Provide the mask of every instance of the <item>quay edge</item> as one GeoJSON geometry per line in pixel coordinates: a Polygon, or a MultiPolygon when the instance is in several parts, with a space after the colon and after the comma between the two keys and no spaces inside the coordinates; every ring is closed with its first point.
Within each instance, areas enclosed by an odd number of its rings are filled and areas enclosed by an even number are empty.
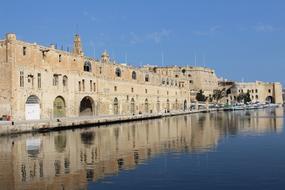
{"type": "Polygon", "coordinates": [[[78,128],[92,127],[106,125],[136,121],[154,119],[159,119],[159,118],[190,114],[199,113],[205,113],[209,112],[218,111],[218,109],[203,109],[201,110],[195,110],[183,112],[177,112],[165,113],[153,114],[131,115],[126,116],[124,115],[100,117],[102,118],[94,117],[70,118],[65,118],[53,120],[48,120],[32,121],[26,122],[28,121],[12,121],[0,122],[0,136],[4,136],[16,134],[32,133],[43,132],[55,131],[71,129],[78,128]]]}

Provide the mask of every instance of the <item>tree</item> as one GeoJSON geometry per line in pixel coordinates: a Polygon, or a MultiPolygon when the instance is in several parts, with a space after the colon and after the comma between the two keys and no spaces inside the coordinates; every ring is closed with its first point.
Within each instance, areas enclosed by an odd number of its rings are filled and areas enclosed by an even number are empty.
{"type": "Polygon", "coordinates": [[[196,100],[201,102],[205,102],[207,99],[207,97],[205,96],[203,91],[201,89],[196,95],[196,100]]]}
{"type": "Polygon", "coordinates": [[[213,99],[217,101],[215,102],[219,102],[219,100],[220,100],[224,97],[226,96],[225,89],[221,90],[217,89],[218,90],[214,90],[213,93],[213,99]]]}
{"type": "Polygon", "coordinates": [[[250,93],[248,91],[245,95],[244,100],[245,103],[251,102],[251,100],[250,93]]]}
{"type": "Polygon", "coordinates": [[[245,103],[251,102],[250,93],[248,92],[246,93],[241,93],[237,96],[237,100],[238,102],[242,102],[243,101],[245,103]]]}

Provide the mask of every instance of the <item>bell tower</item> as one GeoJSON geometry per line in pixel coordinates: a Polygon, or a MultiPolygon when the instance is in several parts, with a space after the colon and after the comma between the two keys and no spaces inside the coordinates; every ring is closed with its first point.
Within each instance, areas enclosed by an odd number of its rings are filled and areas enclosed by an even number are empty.
{"type": "Polygon", "coordinates": [[[79,34],[76,34],[74,37],[74,41],[73,52],[75,55],[79,55],[83,56],[84,54],[83,55],[81,40],[79,34]]]}
{"type": "Polygon", "coordinates": [[[107,51],[105,50],[101,56],[101,62],[106,63],[110,61],[110,57],[107,51]]]}

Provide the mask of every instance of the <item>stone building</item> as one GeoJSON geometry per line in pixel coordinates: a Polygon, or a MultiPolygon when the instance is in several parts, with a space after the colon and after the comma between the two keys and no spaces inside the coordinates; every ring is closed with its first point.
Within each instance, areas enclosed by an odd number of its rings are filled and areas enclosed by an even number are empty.
{"type": "MultiPolygon", "coordinates": [[[[74,47],[72,52],[56,49],[54,45],[47,47],[39,45],[35,43],[28,43],[17,39],[15,34],[9,33],[4,40],[0,40],[0,116],[11,116],[15,119],[20,120],[25,120],[48,119],[62,117],[90,116],[99,115],[153,113],[163,112],[171,110],[184,110],[189,107],[190,99],[189,84],[186,86],[186,79],[173,76],[165,77],[151,69],[141,68],[136,68],[123,64],[119,64],[112,60],[107,52],[104,52],[99,60],[84,56],[79,35],[75,35],[74,40],[74,47]],[[163,82],[166,78],[170,81],[177,81],[176,85],[172,82],[163,82]]],[[[184,71],[175,68],[177,73],[184,71]]]]}
{"type": "Polygon", "coordinates": [[[218,88],[218,82],[219,80],[215,73],[216,72],[212,69],[204,67],[197,67],[189,66],[181,67],[175,66],[173,67],[153,67],[152,69],[157,73],[161,75],[162,79],[162,83],[170,84],[174,83],[174,84],[179,86],[180,87],[188,89],[189,92],[190,90],[190,96],[191,102],[196,101],[195,97],[197,92],[201,89],[207,97],[208,96],[212,95],[214,90],[218,88]],[[174,82],[168,78],[174,78],[174,82]]]}
{"type": "MultiPolygon", "coordinates": [[[[64,117],[93,116],[98,115],[131,114],[157,113],[162,112],[184,110],[189,109],[191,102],[195,102],[196,95],[199,90],[203,90],[206,96],[212,96],[214,90],[219,88],[219,80],[213,69],[202,67],[192,67],[188,66],[182,67],[175,66],[167,67],[146,66],[139,68],[132,67],[125,64],[120,64],[111,59],[107,51],[104,52],[99,59],[84,56],[81,40],[79,35],[75,35],[74,40],[74,46],[72,52],[60,50],[53,45],[49,47],[42,46],[35,43],[29,43],[17,39],[15,34],[9,33],[6,38],[0,41],[0,118],[10,116],[16,120],[27,120],[50,119],[64,117]]],[[[243,87],[244,90],[253,90],[252,95],[255,100],[258,95],[258,100],[262,101],[268,97],[272,97],[272,102],[280,103],[282,99],[281,85],[278,83],[259,83],[247,84],[249,88],[243,87]],[[258,90],[259,95],[253,93],[258,90]]],[[[240,87],[246,85],[237,83],[237,87],[232,89],[232,95],[230,95],[228,101],[233,101],[240,87]]]]}
{"type": "Polygon", "coordinates": [[[228,91],[228,94],[225,100],[229,103],[233,103],[237,102],[237,98],[240,94],[245,93],[243,94],[249,93],[250,95],[251,102],[270,103],[283,104],[282,90],[282,86],[280,83],[276,82],[271,83],[267,82],[255,81],[257,82],[235,82],[228,91]]]}

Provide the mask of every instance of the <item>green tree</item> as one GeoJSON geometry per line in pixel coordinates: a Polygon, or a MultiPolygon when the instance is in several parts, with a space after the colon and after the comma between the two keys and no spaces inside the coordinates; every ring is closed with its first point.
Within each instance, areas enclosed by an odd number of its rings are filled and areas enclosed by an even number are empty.
{"type": "Polygon", "coordinates": [[[224,97],[226,96],[225,89],[221,90],[217,89],[218,90],[214,90],[213,93],[213,98],[216,102],[220,102],[218,101],[220,100],[224,97]]]}
{"type": "Polygon", "coordinates": [[[245,95],[244,100],[245,103],[251,102],[251,100],[250,93],[248,91],[245,95]]]}
{"type": "Polygon", "coordinates": [[[205,102],[207,99],[207,97],[205,96],[203,91],[201,89],[196,95],[196,100],[201,102],[205,102]]]}
{"type": "Polygon", "coordinates": [[[251,100],[250,93],[248,92],[246,93],[241,93],[237,96],[237,100],[238,102],[242,102],[243,101],[245,103],[251,102],[251,100]]]}

